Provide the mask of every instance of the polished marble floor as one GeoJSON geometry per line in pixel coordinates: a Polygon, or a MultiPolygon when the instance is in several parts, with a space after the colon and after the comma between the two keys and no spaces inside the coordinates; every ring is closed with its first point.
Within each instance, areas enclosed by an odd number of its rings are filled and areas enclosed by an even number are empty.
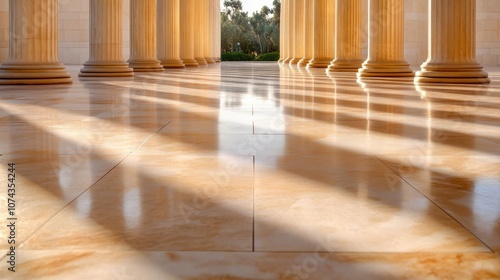
{"type": "Polygon", "coordinates": [[[137,75],[133,78],[78,80],[78,67],[69,67],[74,79],[73,85],[35,86],[0,86],[0,218],[0,279],[105,279],[128,280],[152,279],[500,279],[500,68],[489,69],[493,82],[488,85],[440,85],[418,86],[407,80],[377,80],[357,81],[353,75],[328,76],[322,71],[305,72],[271,63],[225,63],[204,67],[137,75]],[[8,272],[7,184],[9,163],[16,163],[16,273],[8,272]]]}

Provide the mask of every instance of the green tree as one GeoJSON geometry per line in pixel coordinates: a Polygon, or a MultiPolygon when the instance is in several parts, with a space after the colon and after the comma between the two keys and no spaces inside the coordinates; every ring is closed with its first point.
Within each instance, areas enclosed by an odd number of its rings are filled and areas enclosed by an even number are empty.
{"type": "Polygon", "coordinates": [[[243,6],[241,0],[224,0],[224,8],[221,12],[222,30],[222,52],[240,51],[257,55],[264,53],[278,51],[279,49],[279,25],[281,8],[281,4],[279,0],[274,0],[272,9],[265,6],[258,12],[254,12],[250,18],[247,12],[243,12],[243,6]]]}

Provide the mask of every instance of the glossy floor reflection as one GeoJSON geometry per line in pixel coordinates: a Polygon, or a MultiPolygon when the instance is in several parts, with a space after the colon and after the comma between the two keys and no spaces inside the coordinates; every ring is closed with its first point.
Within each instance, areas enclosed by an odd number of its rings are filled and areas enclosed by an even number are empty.
{"type": "MultiPolygon", "coordinates": [[[[0,86],[0,161],[1,205],[7,205],[7,163],[16,163],[18,229],[17,234],[17,273],[7,272],[7,227],[0,226],[0,279],[402,279],[500,279],[500,68],[489,70],[494,81],[489,85],[441,85],[419,86],[406,80],[359,81],[353,76],[328,76],[322,71],[307,72],[271,63],[224,63],[220,65],[139,75],[133,78],[77,80],[78,67],[70,67],[75,81],[73,85],[55,86],[0,86]]],[[[0,217],[5,224],[8,212],[1,210],[0,217]]]]}

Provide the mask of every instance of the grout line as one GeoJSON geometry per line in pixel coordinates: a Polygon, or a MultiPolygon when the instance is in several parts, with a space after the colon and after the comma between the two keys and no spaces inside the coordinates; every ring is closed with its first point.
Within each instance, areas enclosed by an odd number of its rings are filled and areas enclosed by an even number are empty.
{"type": "Polygon", "coordinates": [[[127,159],[142,146],[155,135],[159,133],[163,129],[171,123],[171,120],[156,132],[150,136],[140,145],[135,149],[129,153],[121,160],[92,184],[88,188],[84,190],[77,196],[57,211],[44,222],[36,229],[23,241],[21,241],[21,245],[27,242],[42,228],[47,224],[60,213],[70,205],[90,190],[97,184],[101,181],[127,159]]]}
{"type": "Polygon", "coordinates": [[[395,171],[393,169],[377,156],[374,157],[378,160],[383,164],[391,171],[405,182],[412,188],[443,212],[453,220],[455,221],[463,228],[473,236],[481,243],[492,253],[496,253],[495,251],[480,238],[467,227],[451,214],[449,212],[439,205],[433,200],[423,193],[417,188],[415,187],[402,176],[402,175],[395,171]]]}

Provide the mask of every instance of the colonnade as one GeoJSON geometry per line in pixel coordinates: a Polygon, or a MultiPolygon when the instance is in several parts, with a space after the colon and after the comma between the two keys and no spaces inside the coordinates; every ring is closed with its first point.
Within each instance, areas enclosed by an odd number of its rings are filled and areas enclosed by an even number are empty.
{"type": "MultiPolygon", "coordinates": [[[[210,64],[221,61],[220,56],[220,0],[130,0],[130,56],[127,62],[123,55],[123,28],[122,24],[123,0],[89,0],[89,23],[90,27],[89,46],[89,58],[79,73],[79,77],[122,77],[133,76],[135,72],[143,72],[162,71],[166,68],[177,68],[210,64]]],[[[0,66],[0,84],[46,84],[71,83],[72,79],[65,66],[58,61],[58,0],[9,0],[9,56],[7,62],[0,66]]]]}
{"type": "Polygon", "coordinates": [[[476,56],[476,0],[429,0],[429,52],[427,60],[415,75],[404,57],[404,0],[368,0],[368,55],[364,59],[362,55],[362,13],[361,0],[282,0],[280,63],[294,65],[298,62],[298,67],[317,68],[325,68],[327,72],[355,72],[359,78],[383,78],[414,77],[417,83],[486,83],[490,81],[488,75],[477,61],[476,56]],[[287,16],[294,15],[293,19],[282,19],[287,16]]]}
{"type": "MultiPolygon", "coordinates": [[[[326,68],[328,72],[356,72],[359,78],[387,77],[391,78],[416,76],[415,81],[421,83],[486,83],[490,80],[476,59],[476,0],[429,0],[429,56],[416,75],[404,59],[404,0],[369,0],[368,56],[362,57],[362,23],[361,0],[281,0],[280,62],[300,67],[317,68],[326,68]]],[[[131,76],[140,71],[161,71],[165,68],[179,68],[220,62],[220,0],[130,0],[131,22],[130,58],[126,62],[123,56],[122,20],[123,0],[90,0],[90,31],[89,58],[80,72],[81,77],[116,77],[131,76]]],[[[9,58],[0,68],[0,84],[35,84],[72,83],[72,78],[58,59],[58,0],[9,0],[9,58]]]]}

